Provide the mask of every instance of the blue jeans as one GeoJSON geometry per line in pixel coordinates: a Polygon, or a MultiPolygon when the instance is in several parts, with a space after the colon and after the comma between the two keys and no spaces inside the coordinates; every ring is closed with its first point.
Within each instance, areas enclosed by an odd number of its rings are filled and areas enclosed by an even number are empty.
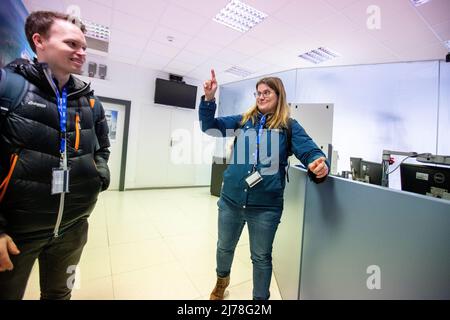
{"type": "Polygon", "coordinates": [[[253,267],[253,299],[258,300],[265,300],[269,299],[270,295],[269,289],[272,275],[272,246],[275,235],[282,213],[282,208],[277,207],[271,208],[239,208],[221,197],[218,202],[219,210],[217,251],[216,254],[217,268],[216,270],[218,277],[225,277],[229,275],[231,270],[235,249],[240,237],[243,227],[247,221],[249,237],[251,256],[253,267]]]}

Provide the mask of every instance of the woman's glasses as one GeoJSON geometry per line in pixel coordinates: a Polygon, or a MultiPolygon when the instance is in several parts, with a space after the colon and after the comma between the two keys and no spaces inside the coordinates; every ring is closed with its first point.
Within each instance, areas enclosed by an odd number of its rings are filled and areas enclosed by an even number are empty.
{"type": "Polygon", "coordinates": [[[254,92],[255,99],[256,98],[260,98],[262,97],[266,98],[270,96],[273,92],[268,90],[263,91],[265,92],[254,92]]]}

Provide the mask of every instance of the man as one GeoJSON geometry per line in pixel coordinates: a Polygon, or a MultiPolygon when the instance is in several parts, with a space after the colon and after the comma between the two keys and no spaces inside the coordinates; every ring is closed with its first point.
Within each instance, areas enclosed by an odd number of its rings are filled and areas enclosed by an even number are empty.
{"type": "Polygon", "coordinates": [[[1,178],[0,195],[0,299],[22,299],[34,261],[39,260],[41,299],[70,299],[75,270],[87,239],[88,226],[87,219],[94,208],[99,192],[107,189],[109,182],[109,170],[107,164],[109,153],[108,130],[103,108],[88,84],[71,75],[80,73],[85,60],[86,41],[84,36],[85,26],[66,15],[54,12],[38,11],[28,17],[25,26],[26,37],[37,57],[33,63],[20,59],[9,64],[1,73],[0,88],[5,87],[7,81],[23,82],[25,92],[15,92],[21,89],[9,90],[8,95],[20,96],[20,103],[9,103],[4,92],[0,97],[0,174],[1,178]]]}

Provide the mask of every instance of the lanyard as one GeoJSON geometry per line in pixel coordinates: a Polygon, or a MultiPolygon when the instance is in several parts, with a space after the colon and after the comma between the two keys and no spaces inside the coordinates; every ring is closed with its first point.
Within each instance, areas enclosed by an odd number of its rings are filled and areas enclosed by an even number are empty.
{"type": "Polygon", "coordinates": [[[67,91],[65,87],[64,86],[61,97],[58,91],[57,92],[57,104],[59,115],[61,135],[60,142],[60,152],[62,156],[63,156],[66,150],[66,128],[67,106],[67,91]]]}
{"type": "Polygon", "coordinates": [[[255,160],[255,164],[253,168],[255,170],[257,163],[258,165],[259,159],[259,152],[260,138],[262,134],[264,125],[266,120],[266,115],[263,115],[260,121],[259,127],[258,129],[256,143],[255,160]]]}

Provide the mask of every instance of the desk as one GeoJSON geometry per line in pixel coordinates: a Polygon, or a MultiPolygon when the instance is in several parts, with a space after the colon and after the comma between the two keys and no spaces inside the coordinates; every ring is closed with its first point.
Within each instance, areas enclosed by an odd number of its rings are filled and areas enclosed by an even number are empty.
{"type": "Polygon", "coordinates": [[[290,182],[286,186],[284,211],[274,244],[273,257],[274,273],[283,299],[450,299],[450,201],[372,185],[331,176],[323,183],[317,185],[309,180],[305,170],[297,168],[290,168],[290,182]],[[374,276],[378,277],[381,289],[368,289],[372,281],[374,276]],[[379,274],[375,270],[378,266],[379,274]]]}

